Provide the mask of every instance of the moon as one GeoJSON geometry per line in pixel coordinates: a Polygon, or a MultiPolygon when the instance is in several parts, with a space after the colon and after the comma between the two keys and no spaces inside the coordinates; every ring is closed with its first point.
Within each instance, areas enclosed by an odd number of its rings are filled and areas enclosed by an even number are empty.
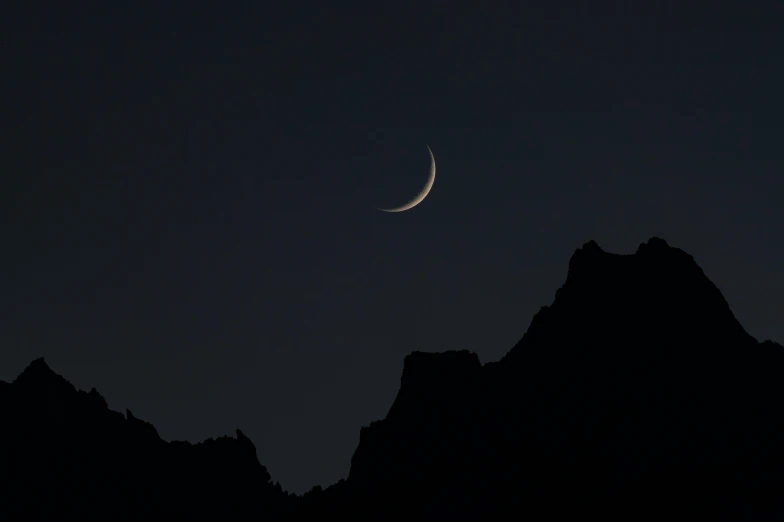
{"type": "Polygon", "coordinates": [[[429,146],[427,146],[431,159],[431,165],[428,179],[424,186],[416,196],[406,203],[401,206],[389,209],[382,209],[380,208],[376,209],[386,212],[400,212],[408,210],[418,205],[424,200],[431,190],[435,180],[436,167],[433,154],[429,146]]]}

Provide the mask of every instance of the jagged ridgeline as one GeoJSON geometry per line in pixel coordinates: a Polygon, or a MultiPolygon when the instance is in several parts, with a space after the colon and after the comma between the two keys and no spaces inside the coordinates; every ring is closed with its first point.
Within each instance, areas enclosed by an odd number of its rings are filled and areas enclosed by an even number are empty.
{"type": "Polygon", "coordinates": [[[285,504],[286,495],[258,461],[254,444],[238,429],[235,437],[221,437],[196,444],[180,441],[164,442],[151,424],[137,418],[127,409],[126,415],[110,410],[104,398],[93,388],[89,393],[80,390],[50,369],[43,359],[36,359],[10,384],[0,383],[0,461],[2,465],[2,506],[0,512],[9,515],[8,519],[59,520],[65,518],[99,520],[137,520],[145,518],[230,514],[274,508],[285,504]]]}
{"type": "Polygon", "coordinates": [[[196,444],[162,441],[153,427],[130,414],[112,412],[97,391],[79,391],[37,359],[12,383],[0,383],[3,511],[19,518],[100,520],[223,517],[302,520],[337,516],[344,520],[431,519],[489,520],[513,517],[525,520],[572,520],[589,515],[614,520],[784,520],[784,415],[780,404],[784,395],[784,347],[770,341],[760,343],[744,331],[721,294],[690,255],[653,237],[632,255],[610,254],[591,241],[572,255],[566,282],[556,293],[555,301],[537,312],[524,336],[500,362],[484,364],[471,352],[413,353],[406,357],[400,390],[386,417],[362,429],[348,478],[300,497],[285,494],[258,461],[253,443],[241,433],[196,444]]]}

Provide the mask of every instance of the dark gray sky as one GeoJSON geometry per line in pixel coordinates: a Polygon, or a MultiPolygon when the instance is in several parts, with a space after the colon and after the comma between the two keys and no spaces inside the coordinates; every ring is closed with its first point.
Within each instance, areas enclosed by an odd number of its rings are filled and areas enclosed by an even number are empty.
{"type": "Polygon", "coordinates": [[[521,337],[538,308],[552,301],[573,250],[592,238],[608,251],[628,254],[653,235],[693,254],[752,336],[784,342],[784,210],[782,9],[773,2],[627,2],[477,2],[468,10],[451,2],[264,2],[123,4],[59,2],[48,8],[16,2],[2,13],[0,150],[0,379],[11,380],[39,355],[81,389],[97,387],[113,408],[153,422],[165,439],[201,440],[242,430],[256,442],[261,461],[287,490],[298,492],[346,477],[361,427],[385,415],[397,392],[404,355],[412,351],[474,350],[484,361],[497,360],[521,337]],[[421,206],[397,215],[374,210],[404,203],[422,187],[428,171],[428,143],[439,165],[435,187],[421,206]]]}

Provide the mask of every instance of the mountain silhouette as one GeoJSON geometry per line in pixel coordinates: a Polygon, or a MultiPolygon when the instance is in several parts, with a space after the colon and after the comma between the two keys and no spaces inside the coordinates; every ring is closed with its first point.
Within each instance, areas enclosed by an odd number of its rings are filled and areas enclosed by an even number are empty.
{"type": "Polygon", "coordinates": [[[48,367],[43,358],[35,359],[11,384],[0,381],[0,463],[0,489],[3,493],[0,514],[4,520],[120,520],[201,518],[207,515],[222,516],[264,510],[273,515],[288,497],[278,485],[273,485],[266,469],[258,463],[254,444],[237,429],[236,438],[222,437],[195,444],[180,441],[164,442],[151,424],[137,418],[127,409],[126,415],[110,410],[104,398],[93,388],[89,393],[79,390],[48,367]]]}
{"type": "Polygon", "coordinates": [[[501,361],[481,365],[476,355],[468,352],[412,353],[406,358],[399,392],[386,418],[362,429],[348,479],[332,487],[306,494],[308,515],[330,511],[358,521],[369,513],[383,514],[385,518],[482,520],[507,518],[509,512],[527,520],[574,520],[588,515],[614,520],[784,520],[784,452],[781,404],[784,392],[779,375],[784,368],[784,348],[772,342],[757,343],[736,320],[723,296],[689,254],[653,237],[630,256],[607,253],[591,240],[571,256],[566,282],[556,293],[554,302],[538,311],[524,336],[501,361]]]}
{"type": "Polygon", "coordinates": [[[287,495],[259,463],[252,442],[241,433],[196,444],[162,441],[151,424],[110,410],[98,391],[80,392],[38,358],[11,384],[0,382],[0,453],[5,511],[36,520],[74,516],[80,519],[184,518],[252,514],[252,518],[300,520],[338,516],[342,520],[440,519],[487,520],[512,516],[528,520],[571,520],[588,515],[611,520],[783,520],[784,512],[784,416],[782,412],[784,348],[772,341],[759,342],[742,329],[722,295],[689,254],[653,237],[630,255],[606,253],[592,240],[572,254],[565,283],[532,320],[521,340],[499,361],[482,365],[472,352],[412,353],[405,358],[399,393],[384,419],[362,428],[348,477],[327,488],[317,486],[303,496],[287,495]]]}

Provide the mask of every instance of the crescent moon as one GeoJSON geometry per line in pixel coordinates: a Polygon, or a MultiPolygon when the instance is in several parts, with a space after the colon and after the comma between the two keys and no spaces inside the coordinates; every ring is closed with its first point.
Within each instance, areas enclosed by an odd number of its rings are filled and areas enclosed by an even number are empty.
{"type": "Polygon", "coordinates": [[[431,190],[435,180],[436,167],[433,154],[429,146],[427,147],[431,157],[431,165],[428,179],[424,186],[418,194],[408,202],[401,206],[389,209],[377,209],[386,212],[400,212],[408,210],[418,205],[424,200],[431,190]]]}

